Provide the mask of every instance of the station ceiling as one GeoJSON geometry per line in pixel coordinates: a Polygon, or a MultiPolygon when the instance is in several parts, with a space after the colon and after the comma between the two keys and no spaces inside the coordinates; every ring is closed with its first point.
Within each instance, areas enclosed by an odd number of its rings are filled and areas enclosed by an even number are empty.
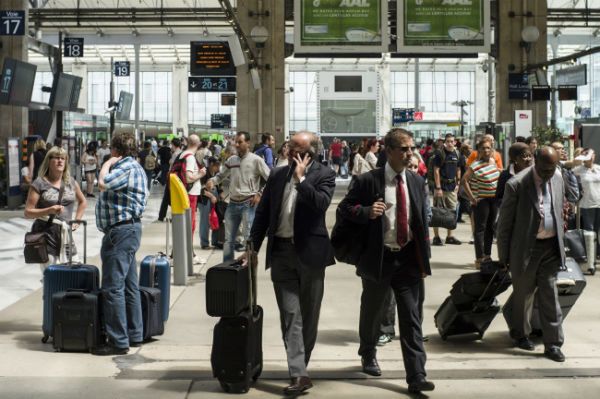
{"type": "MultiPolygon", "coordinates": [[[[189,58],[189,42],[193,40],[219,39],[231,35],[233,31],[226,20],[218,0],[28,0],[32,5],[30,12],[30,22],[35,19],[36,12],[40,14],[42,40],[57,45],[59,30],[70,36],[81,36],[86,37],[85,56],[77,59],[64,59],[63,63],[110,64],[110,59],[134,61],[134,43],[140,43],[140,60],[142,64],[157,65],[171,65],[177,63],[187,63],[189,58]],[[137,11],[135,20],[130,12],[134,7],[137,11]],[[161,14],[161,9],[168,11],[161,14]]],[[[548,23],[549,58],[553,58],[552,44],[557,45],[559,57],[600,45],[600,0],[547,0],[549,9],[557,10],[548,23]],[[591,15],[583,12],[586,7],[598,13],[591,15]]],[[[47,59],[30,51],[30,61],[39,64],[45,64],[47,59]]],[[[232,7],[241,9],[246,8],[243,0],[230,0],[232,7]]],[[[288,22],[286,29],[286,41],[292,42],[292,23],[288,22]]],[[[456,59],[451,61],[424,59],[422,63],[455,63],[456,59]]],[[[481,61],[481,59],[463,59],[463,63],[476,63],[481,61]]],[[[355,63],[357,60],[336,60],[335,63],[355,63]]],[[[406,63],[405,59],[390,59],[392,63],[406,63]]]]}

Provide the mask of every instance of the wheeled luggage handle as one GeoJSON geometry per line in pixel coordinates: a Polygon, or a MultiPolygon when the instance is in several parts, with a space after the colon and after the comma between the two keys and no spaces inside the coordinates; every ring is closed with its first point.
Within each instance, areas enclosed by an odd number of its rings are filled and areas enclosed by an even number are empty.
{"type": "Polygon", "coordinates": [[[67,289],[65,293],[65,298],[83,298],[86,291],[81,289],[67,289]]]}
{"type": "MultiPolygon", "coordinates": [[[[483,292],[478,301],[479,302],[483,301],[483,298],[487,295],[488,291],[492,285],[498,274],[499,272],[500,274],[500,269],[499,269],[495,271],[486,287],[483,292]]],[[[504,271],[504,274],[498,286],[494,295],[493,294],[494,299],[498,294],[499,288],[501,287],[505,280],[508,274],[508,271],[504,271]]]]}
{"type": "Polygon", "coordinates": [[[253,256],[254,252],[254,246],[252,241],[248,239],[246,247],[246,256],[247,264],[249,275],[249,304],[253,315],[255,314],[257,307],[257,296],[256,292],[257,288],[256,276],[257,272],[257,266],[253,256]]]}
{"type": "Polygon", "coordinates": [[[84,229],[83,250],[83,264],[87,263],[87,221],[83,220],[72,220],[68,222],[67,221],[69,228],[68,234],[69,232],[70,244],[69,257],[68,261],[69,265],[73,265],[72,257],[73,255],[74,243],[72,226],[75,224],[83,225],[84,229]]]}

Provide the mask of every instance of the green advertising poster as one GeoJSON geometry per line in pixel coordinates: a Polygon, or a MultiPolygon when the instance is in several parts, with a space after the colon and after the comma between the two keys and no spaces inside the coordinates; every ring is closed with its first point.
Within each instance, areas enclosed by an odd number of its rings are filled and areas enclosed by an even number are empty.
{"type": "Polygon", "coordinates": [[[297,0],[295,4],[295,38],[296,52],[337,52],[379,51],[387,51],[387,0],[297,0]],[[386,24],[382,23],[385,17],[386,24]]]}
{"type": "Polygon", "coordinates": [[[402,29],[398,44],[398,51],[408,50],[418,52],[444,51],[453,52],[484,52],[489,51],[489,0],[400,0],[398,10],[398,20],[402,29]]]}

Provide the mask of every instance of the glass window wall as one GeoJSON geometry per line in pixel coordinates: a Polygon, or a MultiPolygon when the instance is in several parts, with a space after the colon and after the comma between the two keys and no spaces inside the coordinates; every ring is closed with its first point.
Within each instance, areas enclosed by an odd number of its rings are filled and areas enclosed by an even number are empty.
{"type": "Polygon", "coordinates": [[[292,131],[306,130],[316,132],[318,127],[317,98],[318,89],[317,80],[317,72],[297,72],[293,71],[289,73],[289,86],[294,89],[289,96],[289,130],[292,131]]]}
{"type": "Polygon", "coordinates": [[[189,123],[210,126],[211,120],[211,114],[231,114],[232,127],[237,126],[236,106],[225,106],[221,105],[221,93],[203,92],[194,92],[188,94],[188,117],[189,123]]]}

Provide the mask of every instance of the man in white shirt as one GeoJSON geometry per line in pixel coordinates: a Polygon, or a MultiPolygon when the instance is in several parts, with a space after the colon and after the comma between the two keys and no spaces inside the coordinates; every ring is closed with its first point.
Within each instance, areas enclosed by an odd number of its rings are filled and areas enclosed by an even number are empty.
{"type": "Polygon", "coordinates": [[[230,178],[229,191],[229,203],[225,215],[225,241],[223,251],[223,262],[233,261],[237,233],[243,220],[244,222],[242,233],[246,242],[254,219],[256,207],[260,200],[262,193],[262,183],[268,179],[270,170],[262,158],[250,152],[250,133],[241,131],[237,133],[235,143],[238,155],[234,155],[225,161],[222,170],[215,176],[207,181],[206,188],[211,191],[215,186],[230,178]]]}
{"type": "Polygon", "coordinates": [[[333,252],[325,223],[325,216],[335,189],[335,172],[315,161],[318,153],[318,139],[313,133],[301,132],[293,136],[290,142],[289,166],[274,169],[268,180],[253,223],[250,237],[257,252],[268,233],[266,267],[270,268],[280,314],[282,333],[285,345],[291,384],[284,389],[284,394],[297,395],[313,386],[306,369],[316,341],[321,302],[323,296],[325,267],[335,263],[333,252]]]}
{"type": "Polygon", "coordinates": [[[530,316],[532,311],[535,295],[537,299],[546,357],[556,362],[565,362],[565,357],[560,349],[564,341],[561,308],[558,302],[556,286],[556,276],[561,265],[565,263],[563,205],[565,195],[563,178],[556,168],[559,162],[559,154],[551,147],[544,147],[536,152],[534,166],[519,173],[507,182],[497,225],[497,240],[499,261],[510,268],[513,287],[511,316],[509,320],[510,334],[515,341],[515,346],[524,350],[533,351],[535,347],[528,337],[531,332],[530,316]]]}

